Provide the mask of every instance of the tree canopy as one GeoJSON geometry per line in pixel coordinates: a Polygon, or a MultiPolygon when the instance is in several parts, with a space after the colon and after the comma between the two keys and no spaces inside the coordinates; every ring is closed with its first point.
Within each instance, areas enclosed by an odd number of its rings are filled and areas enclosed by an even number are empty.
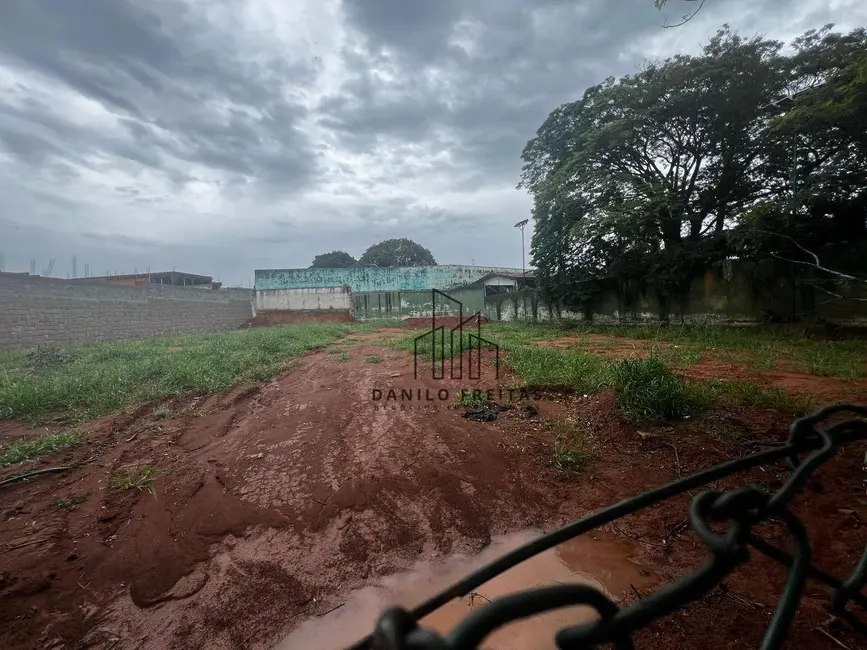
{"type": "Polygon", "coordinates": [[[796,38],[793,55],[784,56],[782,43],[757,37],[746,39],[724,26],[696,56],[678,55],[660,62],[648,63],[635,74],[608,79],[586,91],[580,100],[555,108],[524,149],[520,186],[533,194],[534,233],[531,250],[542,288],[558,303],[576,305],[587,299],[576,280],[612,278],[654,288],[663,302],[683,295],[691,279],[714,263],[731,256],[764,255],[791,258],[843,240],[867,242],[867,147],[867,94],[867,30],[838,34],[829,25],[796,38]]]}
{"type": "Polygon", "coordinates": [[[437,264],[431,252],[414,241],[404,238],[397,238],[383,241],[368,248],[358,261],[360,266],[397,267],[431,266],[437,264]]]}
{"type": "Polygon", "coordinates": [[[358,264],[357,260],[348,253],[344,251],[335,250],[331,252],[318,255],[314,258],[312,263],[309,268],[346,268],[355,266],[358,264]]]}

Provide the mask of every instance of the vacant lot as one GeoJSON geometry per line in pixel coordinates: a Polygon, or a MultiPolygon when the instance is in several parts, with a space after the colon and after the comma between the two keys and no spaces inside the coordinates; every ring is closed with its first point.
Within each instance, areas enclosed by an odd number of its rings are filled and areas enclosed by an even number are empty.
{"type": "MultiPolygon", "coordinates": [[[[278,326],[232,333],[10,353],[0,357],[0,647],[215,648],[309,647],[338,648],[370,631],[373,614],[356,604],[360,587],[457,553],[472,554],[560,525],[643,490],[755,450],[755,442],[782,440],[794,415],[822,404],[867,397],[867,345],[862,341],[821,341],[781,331],[694,329],[577,329],[497,324],[484,325],[484,337],[500,345],[501,367],[497,377],[490,349],[482,353],[482,378],[468,380],[469,354],[460,359],[464,376],[430,377],[430,339],[422,341],[416,379],[412,352],[419,330],[335,322],[278,326]]],[[[559,556],[580,579],[595,580],[625,604],[688,572],[706,557],[687,524],[688,495],[630,517],[594,534],[592,544],[561,549],[559,556]]],[[[778,568],[757,558],[713,594],[638,634],[639,648],[756,647],[786,578],[778,568]]],[[[825,466],[798,503],[798,514],[809,528],[817,566],[846,577],[862,551],[867,510],[863,486],[863,447],[853,447],[825,466]]],[[[825,590],[814,585],[808,591],[788,647],[795,648],[866,647],[867,640],[828,620],[825,590]]],[[[427,571],[424,583],[393,582],[397,600],[413,606],[453,567],[427,571]]],[[[781,463],[718,483],[717,490],[750,482],[773,488],[787,475],[781,463]]],[[[511,589],[565,578],[560,564],[515,575],[511,589]]],[[[476,602],[470,597],[427,623],[444,629],[476,602]]],[[[779,526],[769,525],[761,534],[784,540],[779,526]]],[[[493,582],[478,593],[491,598],[500,593],[493,582]]],[[[513,648],[508,636],[496,638],[494,648],[513,648]]]]}

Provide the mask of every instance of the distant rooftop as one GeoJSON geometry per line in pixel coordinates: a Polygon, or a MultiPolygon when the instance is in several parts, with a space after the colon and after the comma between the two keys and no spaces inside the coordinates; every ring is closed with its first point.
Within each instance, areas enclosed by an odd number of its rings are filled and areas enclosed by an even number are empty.
{"type": "Polygon", "coordinates": [[[213,276],[209,276],[173,271],[165,271],[163,272],[157,272],[130,274],[123,274],[103,276],[90,276],[86,278],[76,278],[80,280],[102,280],[110,282],[131,283],[141,283],[164,284],[182,286],[214,285],[213,276]]]}

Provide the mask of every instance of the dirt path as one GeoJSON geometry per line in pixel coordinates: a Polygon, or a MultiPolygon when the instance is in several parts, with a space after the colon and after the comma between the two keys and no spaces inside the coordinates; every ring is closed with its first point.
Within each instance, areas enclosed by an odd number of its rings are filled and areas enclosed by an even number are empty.
{"type": "MultiPolygon", "coordinates": [[[[216,648],[300,647],[289,635],[304,622],[339,615],[350,637],[365,634],[372,623],[357,604],[357,591],[383,577],[457,554],[474,555],[502,535],[561,525],[606,504],[741,453],[743,436],[784,437],[786,417],[755,409],[734,414],[713,414],[675,430],[646,430],[641,437],[619,420],[608,395],[589,398],[549,395],[537,401],[538,415],[512,408],[494,422],[469,422],[453,404],[462,380],[414,379],[411,358],[361,337],[341,355],[323,351],[303,357],[297,369],[268,384],[219,396],[177,399],[164,405],[171,417],[158,419],[153,405],[93,424],[86,445],[42,464],[82,466],[0,490],[0,648],[216,648]],[[595,459],[577,475],[562,474],[550,466],[552,435],[544,422],[570,417],[595,445],[595,459]],[[107,486],[112,475],[152,466],[161,472],[152,487],[119,492],[107,486]]],[[[567,562],[573,573],[587,573],[627,603],[638,590],[679,576],[703,558],[682,525],[689,499],[685,498],[603,530],[609,542],[595,555],[584,550],[567,562]],[[623,582],[626,563],[648,580],[623,582]]],[[[739,647],[759,640],[781,579],[774,567],[760,565],[731,586],[762,608],[717,595],[641,634],[654,647],[739,647]],[[709,609],[726,619],[712,638],[706,634],[709,609]]],[[[848,571],[861,549],[867,505],[853,498],[862,468],[850,459],[834,463],[826,489],[809,499],[805,521],[817,537],[817,561],[830,557],[830,570],[848,571]]],[[[821,621],[820,590],[814,589],[804,606],[799,640],[789,647],[836,647],[812,630],[821,621]]],[[[429,594],[433,582],[424,589],[393,587],[392,596],[415,601],[429,594]]]]}

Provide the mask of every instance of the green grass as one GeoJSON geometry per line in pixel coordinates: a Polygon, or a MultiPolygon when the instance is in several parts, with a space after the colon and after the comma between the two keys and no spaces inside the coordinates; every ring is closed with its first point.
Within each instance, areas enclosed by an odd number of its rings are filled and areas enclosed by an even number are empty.
{"type": "Polygon", "coordinates": [[[0,467],[4,467],[27,460],[33,460],[73,446],[79,443],[83,437],[81,432],[77,430],[72,430],[67,432],[55,434],[49,434],[17,440],[6,447],[0,450],[0,467]]]}
{"type": "Polygon", "coordinates": [[[135,341],[103,343],[75,346],[69,359],[49,368],[34,368],[28,361],[26,352],[17,351],[0,355],[0,418],[28,419],[36,421],[50,414],[57,414],[68,421],[76,421],[106,414],[134,404],[186,393],[217,393],[236,385],[268,380],[292,366],[291,360],[310,350],[325,347],[351,332],[375,330],[372,324],[323,324],[277,326],[213,334],[201,334],[135,341]]]}
{"type": "MultiPolygon", "coordinates": [[[[485,329],[498,344],[502,339],[519,343],[586,334],[596,334],[620,338],[654,341],[669,345],[663,350],[661,345],[658,352],[668,362],[677,365],[696,363],[703,353],[710,351],[733,362],[745,363],[750,369],[768,372],[778,361],[783,361],[794,370],[816,375],[850,379],[867,376],[867,346],[864,341],[830,341],[807,339],[791,328],[781,327],[728,327],[708,325],[662,326],[655,325],[641,326],[600,325],[575,322],[529,324],[507,323],[490,324],[485,329]]],[[[598,346],[605,343],[594,342],[598,346]]]]}
{"type": "Polygon", "coordinates": [[[683,417],[695,411],[697,405],[683,383],[663,361],[656,357],[651,356],[647,358],[622,359],[611,367],[610,376],[611,385],[615,392],[618,406],[628,421],[636,423],[659,423],[669,420],[683,417]]]}
{"type": "Polygon", "coordinates": [[[119,472],[113,475],[110,480],[109,485],[112,489],[119,491],[126,491],[134,489],[142,491],[147,490],[153,492],[153,484],[160,475],[157,469],[149,464],[133,470],[119,472]]]}
{"type": "MultiPolygon", "coordinates": [[[[707,352],[730,363],[743,363],[756,372],[768,372],[780,361],[816,374],[849,378],[867,375],[867,351],[855,342],[835,342],[813,341],[794,336],[791,331],[754,328],[730,328],[703,326],[669,327],[640,327],[596,326],[577,323],[560,326],[553,324],[496,323],[485,326],[483,336],[497,343],[507,355],[506,362],[526,386],[533,388],[561,388],[589,395],[610,387],[615,393],[621,410],[629,421],[649,423],[681,418],[709,406],[762,406],[794,413],[809,411],[812,406],[808,398],[789,394],[778,388],[766,389],[749,382],[715,379],[704,381],[684,381],[672,372],[672,368],[685,368],[698,363],[707,352]],[[590,340],[580,341],[581,334],[602,334],[650,341],[649,359],[615,359],[581,349],[590,340]],[[566,349],[538,346],[538,341],[568,336],[577,337],[575,344],[566,349]]],[[[384,343],[390,347],[412,352],[417,331],[384,343]]],[[[431,338],[427,336],[419,347],[420,357],[431,359],[431,338]]],[[[618,340],[592,341],[593,347],[618,346],[618,340]]],[[[446,357],[450,349],[446,342],[446,357]]]]}
{"type": "Polygon", "coordinates": [[[375,354],[365,355],[365,360],[367,363],[376,364],[383,362],[384,358],[380,355],[375,354]]]}
{"type": "Polygon", "coordinates": [[[720,379],[708,379],[703,381],[687,383],[686,390],[695,404],[702,407],[714,405],[735,406],[757,406],[775,409],[795,414],[810,412],[815,406],[811,400],[803,395],[796,395],[790,394],[780,388],[761,388],[750,382],[736,381],[731,381],[720,379]]]}
{"type": "Polygon", "coordinates": [[[567,351],[563,352],[550,348],[528,347],[513,347],[507,356],[507,362],[530,388],[554,387],[571,389],[585,393],[596,393],[607,383],[606,373],[608,365],[603,358],[587,353],[567,351]]]}

